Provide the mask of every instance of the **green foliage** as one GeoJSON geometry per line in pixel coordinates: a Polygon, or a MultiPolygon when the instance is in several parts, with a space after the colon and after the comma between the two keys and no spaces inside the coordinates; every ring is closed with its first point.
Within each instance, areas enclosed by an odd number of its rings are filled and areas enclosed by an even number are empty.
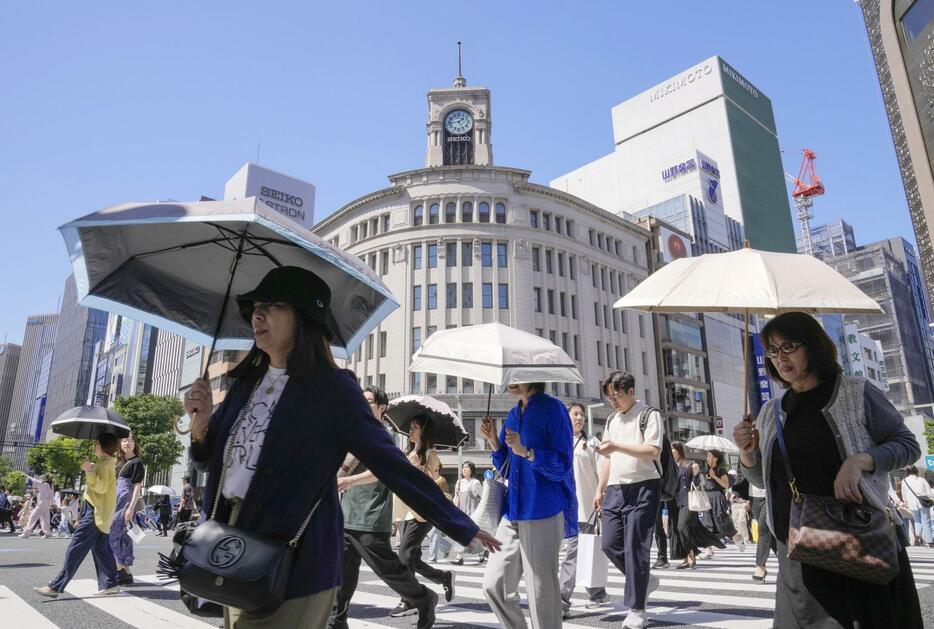
{"type": "Polygon", "coordinates": [[[927,452],[933,454],[934,454],[934,420],[928,420],[926,419],[924,423],[925,425],[925,435],[927,443],[927,452]]]}
{"type": "Polygon", "coordinates": [[[0,456],[0,479],[1,479],[14,470],[12,463],[9,458],[4,456],[0,456]]]}
{"type": "Polygon", "coordinates": [[[47,473],[51,476],[53,484],[58,487],[72,487],[82,474],[80,467],[85,458],[93,458],[93,441],[67,437],[59,437],[50,442],[35,445],[27,452],[27,464],[35,475],[47,473]]]}
{"type": "Polygon", "coordinates": [[[141,457],[151,475],[168,470],[177,463],[184,449],[176,437],[172,427],[176,418],[184,413],[183,405],[179,399],[169,396],[155,396],[148,393],[135,396],[120,398],[115,401],[114,410],[120,414],[130,427],[140,448],[141,457]]]}
{"type": "Polygon", "coordinates": [[[12,471],[0,477],[0,482],[7,490],[9,494],[22,496],[26,489],[26,485],[27,479],[26,474],[20,471],[12,471]]]}

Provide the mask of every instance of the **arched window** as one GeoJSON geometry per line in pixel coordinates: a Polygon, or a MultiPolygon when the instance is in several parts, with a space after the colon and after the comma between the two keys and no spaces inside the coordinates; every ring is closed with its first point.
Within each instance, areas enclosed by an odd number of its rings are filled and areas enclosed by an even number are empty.
{"type": "Polygon", "coordinates": [[[471,202],[464,202],[462,205],[462,222],[467,223],[473,222],[473,207],[471,202]]]}
{"type": "Polygon", "coordinates": [[[414,212],[413,225],[418,226],[423,224],[423,205],[419,205],[414,208],[414,212]]]}
{"type": "Polygon", "coordinates": [[[506,206],[502,203],[496,203],[495,208],[495,223],[506,224],[506,206]]]}
{"type": "Polygon", "coordinates": [[[445,214],[445,223],[452,223],[456,222],[456,204],[452,202],[446,203],[445,214]]]}
{"type": "Polygon", "coordinates": [[[490,208],[489,204],[485,202],[481,202],[478,207],[478,222],[485,223],[490,223],[490,208]]]}
{"type": "Polygon", "coordinates": [[[440,207],[438,203],[434,203],[430,205],[429,214],[429,224],[438,224],[440,219],[440,207]]]}

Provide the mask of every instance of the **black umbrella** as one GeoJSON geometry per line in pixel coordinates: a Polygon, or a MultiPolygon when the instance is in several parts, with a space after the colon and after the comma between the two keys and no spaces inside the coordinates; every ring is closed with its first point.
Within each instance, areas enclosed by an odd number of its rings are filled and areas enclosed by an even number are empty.
{"type": "Polygon", "coordinates": [[[390,421],[397,432],[408,435],[412,421],[415,417],[422,416],[427,417],[432,422],[435,439],[435,446],[456,449],[468,439],[468,435],[460,421],[447,404],[430,396],[412,395],[394,399],[390,403],[386,413],[386,418],[390,421]]]}
{"type": "Polygon", "coordinates": [[[109,433],[121,438],[130,436],[130,428],[119,414],[108,408],[100,406],[77,406],[66,411],[53,421],[50,427],[53,433],[80,439],[96,439],[100,434],[109,433]]]}

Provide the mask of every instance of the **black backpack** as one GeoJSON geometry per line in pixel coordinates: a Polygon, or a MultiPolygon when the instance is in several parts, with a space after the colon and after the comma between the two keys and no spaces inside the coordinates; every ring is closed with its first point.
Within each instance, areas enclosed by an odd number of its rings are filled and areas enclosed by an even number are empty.
{"type": "MultiPolygon", "coordinates": [[[[671,453],[671,444],[662,422],[663,438],[659,461],[653,460],[661,479],[660,490],[660,501],[668,501],[676,499],[679,480],[679,469],[671,453]]],[[[649,415],[652,411],[661,412],[653,407],[648,406],[640,412],[639,420],[640,432],[644,434],[649,415]]]]}

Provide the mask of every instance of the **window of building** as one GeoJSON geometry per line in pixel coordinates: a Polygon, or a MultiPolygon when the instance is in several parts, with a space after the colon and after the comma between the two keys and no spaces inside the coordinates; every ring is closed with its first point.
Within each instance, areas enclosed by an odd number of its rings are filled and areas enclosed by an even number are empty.
{"type": "Polygon", "coordinates": [[[902,27],[907,45],[910,44],[913,40],[922,35],[926,28],[934,18],[934,0],[916,0],[906,12],[901,19],[902,27]]]}
{"type": "Polygon", "coordinates": [[[570,220],[571,219],[566,219],[565,226],[565,231],[567,236],[573,238],[573,233],[574,221],[570,220]]]}
{"type": "Polygon", "coordinates": [[[678,383],[668,383],[666,386],[666,395],[669,409],[679,412],[703,415],[707,415],[707,392],[705,388],[678,383]]]}
{"type": "Polygon", "coordinates": [[[454,376],[445,376],[445,392],[448,394],[457,394],[457,378],[454,376]]]}
{"type": "Polygon", "coordinates": [[[385,391],[386,387],[386,374],[379,374],[378,377],[378,386],[385,391]]]}
{"type": "Polygon", "coordinates": [[[451,309],[457,307],[457,283],[446,283],[446,308],[451,309]]]}
{"type": "Polygon", "coordinates": [[[375,352],[375,333],[368,334],[367,343],[367,359],[370,360],[374,358],[375,352]]]}
{"type": "MultiPolygon", "coordinates": [[[[381,216],[382,226],[382,233],[386,233],[386,232],[390,231],[391,218],[391,214],[385,214],[381,216]]],[[[385,378],[385,375],[380,376],[385,378]]]]}
{"type": "Polygon", "coordinates": [[[700,328],[683,321],[674,319],[668,318],[666,327],[668,340],[673,343],[698,350],[703,350],[703,343],[700,328]]]}
{"type": "Polygon", "coordinates": [[[457,242],[446,242],[445,245],[445,258],[447,267],[455,267],[457,263],[457,242]]]}
{"type": "Polygon", "coordinates": [[[462,391],[466,394],[470,393],[474,393],[474,380],[465,378],[462,381],[462,391]]]}
{"type": "Polygon", "coordinates": [[[440,207],[438,203],[431,203],[429,210],[429,224],[438,224],[440,220],[440,207]]]}
{"type": "Polygon", "coordinates": [[[437,375],[429,373],[426,378],[426,392],[429,394],[436,393],[437,387],[437,375]]]}
{"type": "Polygon", "coordinates": [[[539,228],[539,210],[530,210],[530,223],[531,227],[535,228],[539,228]]]}
{"type": "Polygon", "coordinates": [[[598,366],[603,366],[603,362],[602,345],[601,341],[596,341],[596,354],[598,366]]]}
{"type": "Polygon", "coordinates": [[[640,337],[645,338],[645,334],[644,315],[640,314],[638,316],[638,321],[639,333],[640,337]]]}
{"type": "Polygon", "coordinates": [[[375,273],[377,266],[377,253],[370,253],[368,259],[368,265],[375,273]]]}
{"type": "Polygon", "coordinates": [[[639,251],[637,246],[633,246],[632,248],[633,258],[633,262],[637,264],[639,263],[639,251]]]}
{"type": "Polygon", "coordinates": [[[507,268],[508,264],[508,256],[507,252],[508,248],[507,243],[497,243],[497,264],[498,268],[507,268]]]}
{"type": "Polygon", "coordinates": [[[481,263],[482,267],[492,267],[493,260],[492,259],[492,242],[481,242],[481,263]]]}
{"type": "Polygon", "coordinates": [[[540,258],[540,254],[541,252],[539,247],[532,247],[532,271],[541,271],[540,258]]]}
{"type": "Polygon", "coordinates": [[[508,290],[508,284],[502,283],[497,284],[498,294],[498,308],[504,310],[509,308],[508,290]]]}
{"type": "Polygon", "coordinates": [[[564,277],[565,273],[565,257],[564,253],[559,252],[557,255],[557,260],[558,272],[559,276],[564,277]]]}
{"type": "Polygon", "coordinates": [[[598,302],[594,302],[594,322],[595,326],[600,327],[600,305],[598,302]]]}
{"type": "Polygon", "coordinates": [[[472,266],[473,252],[473,247],[471,242],[461,242],[461,266],[468,267],[472,266]]]}
{"type": "Polygon", "coordinates": [[[411,393],[422,393],[421,387],[422,377],[421,379],[422,373],[420,372],[411,372],[410,377],[410,387],[411,393]]]}
{"type": "Polygon", "coordinates": [[[413,226],[419,226],[423,224],[423,215],[424,211],[422,205],[419,205],[414,208],[413,217],[413,226]]]}
{"type": "Polygon", "coordinates": [[[551,229],[551,218],[552,218],[550,213],[545,212],[542,216],[543,220],[543,229],[550,231],[551,229]]]}
{"type": "Polygon", "coordinates": [[[615,310],[610,311],[612,312],[612,321],[613,329],[614,331],[618,331],[618,321],[619,311],[615,310]]]}
{"type": "Polygon", "coordinates": [[[389,268],[389,260],[390,258],[388,250],[383,250],[380,254],[380,275],[387,275],[389,268]]]}
{"type": "Polygon", "coordinates": [[[546,249],[544,254],[545,260],[545,264],[546,272],[553,275],[553,254],[552,250],[546,249]]]}
{"type": "Polygon", "coordinates": [[[630,371],[630,363],[629,350],[628,348],[624,348],[624,368],[626,371],[630,371]]]}
{"type": "Polygon", "coordinates": [[[554,289],[547,289],[547,296],[548,314],[555,314],[554,297],[554,289]]]}
{"type": "Polygon", "coordinates": [[[578,319],[577,312],[577,299],[576,295],[572,294],[571,297],[571,313],[572,319],[578,319]]]}
{"type": "Polygon", "coordinates": [[[609,282],[608,281],[608,271],[606,267],[602,267],[601,270],[601,280],[602,290],[607,291],[609,282]]]}
{"type": "Polygon", "coordinates": [[[456,204],[452,202],[448,202],[445,207],[445,223],[456,223],[456,204]]]}
{"type": "Polygon", "coordinates": [[[569,338],[569,336],[567,332],[562,332],[561,340],[562,340],[561,346],[563,350],[567,353],[569,350],[568,342],[569,338]]]}
{"type": "Polygon", "coordinates": [[[618,369],[622,369],[624,368],[620,361],[620,347],[617,345],[614,346],[615,354],[615,360],[616,368],[618,369]]]}
{"type": "Polygon", "coordinates": [[[437,268],[437,260],[438,248],[437,244],[427,244],[428,262],[428,268],[437,268]]]}
{"type": "Polygon", "coordinates": [[[419,327],[412,327],[412,346],[411,351],[413,354],[418,350],[421,345],[422,341],[422,329],[419,327]]]}
{"type": "Polygon", "coordinates": [[[413,245],[413,269],[422,269],[422,245],[418,244],[419,245],[413,245]]]}
{"type": "Polygon", "coordinates": [[[502,203],[495,203],[495,223],[506,224],[506,206],[502,203]]]}
{"type": "Polygon", "coordinates": [[[542,338],[544,338],[544,329],[542,328],[536,328],[535,330],[536,335],[542,338]]]}
{"type": "Polygon", "coordinates": [[[540,287],[533,287],[534,305],[534,311],[538,313],[542,313],[542,295],[540,287]]]}
{"type": "Polygon", "coordinates": [[[600,249],[604,249],[605,247],[605,243],[604,234],[599,232],[598,237],[598,248],[600,249]]]}
{"type": "Polygon", "coordinates": [[[612,357],[611,346],[610,342],[605,344],[606,354],[606,367],[613,367],[612,362],[612,357]]]}
{"type": "Polygon", "coordinates": [[[576,257],[572,255],[568,255],[568,266],[569,276],[571,280],[576,280],[576,257]]]}
{"type": "Polygon", "coordinates": [[[618,257],[622,257],[621,252],[620,245],[620,241],[616,240],[614,244],[615,246],[615,255],[618,257]]]}
{"type": "Polygon", "coordinates": [[[611,326],[610,318],[611,318],[609,306],[603,304],[603,320],[605,328],[609,329],[611,326]]]}
{"type": "Polygon", "coordinates": [[[549,339],[552,344],[557,345],[556,338],[556,331],[550,329],[549,334],[549,339]]]}
{"type": "Polygon", "coordinates": [[[573,335],[573,357],[575,360],[579,360],[579,335],[573,335]]]}
{"type": "Polygon", "coordinates": [[[466,309],[473,307],[473,295],[472,282],[466,282],[462,284],[462,289],[461,293],[462,299],[462,307],[466,309]]]}
{"type": "Polygon", "coordinates": [[[560,314],[563,318],[567,316],[566,309],[566,292],[559,292],[559,300],[560,314]]]}
{"type": "Polygon", "coordinates": [[[463,202],[461,208],[462,222],[467,223],[473,222],[473,206],[471,202],[463,202]]]}
{"type": "Polygon", "coordinates": [[[421,310],[422,306],[422,288],[419,284],[413,287],[413,310],[421,310]]]}
{"type": "Polygon", "coordinates": [[[478,222],[485,223],[490,223],[490,208],[489,203],[485,202],[480,202],[478,205],[478,222]]]}
{"type": "Polygon", "coordinates": [[[596,242],[595,243],[596,237],[595,230],[593,229],[589,229],[589,243],[591,246],[595,246],[596,242]]]}
{"type": "Polygon", "coordinates": [[[359,225],[359,232],[361,240],[366,239],[368,235],[368,223],[365,221],[359,225]]]}
{"type": "Polygon", "coordinates": [[[350,228],[350,241],[351,243],[355,243],[357,241],[358,237],[358,227],[355,225],[350,228]]]}
{"type": "Polygon", "coordinates": [[[558,234],[562,233],[563,221],[562,217],[558,216],[555,216],[555,230],[558,234]]]}
{"type": "Polygon", "coordinates": [[[388,345],[387,340],[387,331],[380,331],[379,351],[379,355],[381,358],[385,358],[387,354],[387,349],[388,345]]]}
{"type": "Polygon", "coordinates": [[[592,264],[591,267],[592,283],[594,288],[598,288],[599,279],[597,266],[594,264],[592,264]]]}
{"type": "Polygon", "coordinates": [[[427,302],[428,310],[433,310],[437,309],[437,284],[428,284],[427,289],[427,302]]]}
{"type": "Polygon", "coordinates": [[[493,309],[493,287],[492,283],[482,283],[482,307],[485,309],[493,309]]]}
{"type": "Polygon", "coordinates": [[[624,334],[628,334],[627,327],[627,319],[625,311],[619,311],[621,332],[624,334]]]}

